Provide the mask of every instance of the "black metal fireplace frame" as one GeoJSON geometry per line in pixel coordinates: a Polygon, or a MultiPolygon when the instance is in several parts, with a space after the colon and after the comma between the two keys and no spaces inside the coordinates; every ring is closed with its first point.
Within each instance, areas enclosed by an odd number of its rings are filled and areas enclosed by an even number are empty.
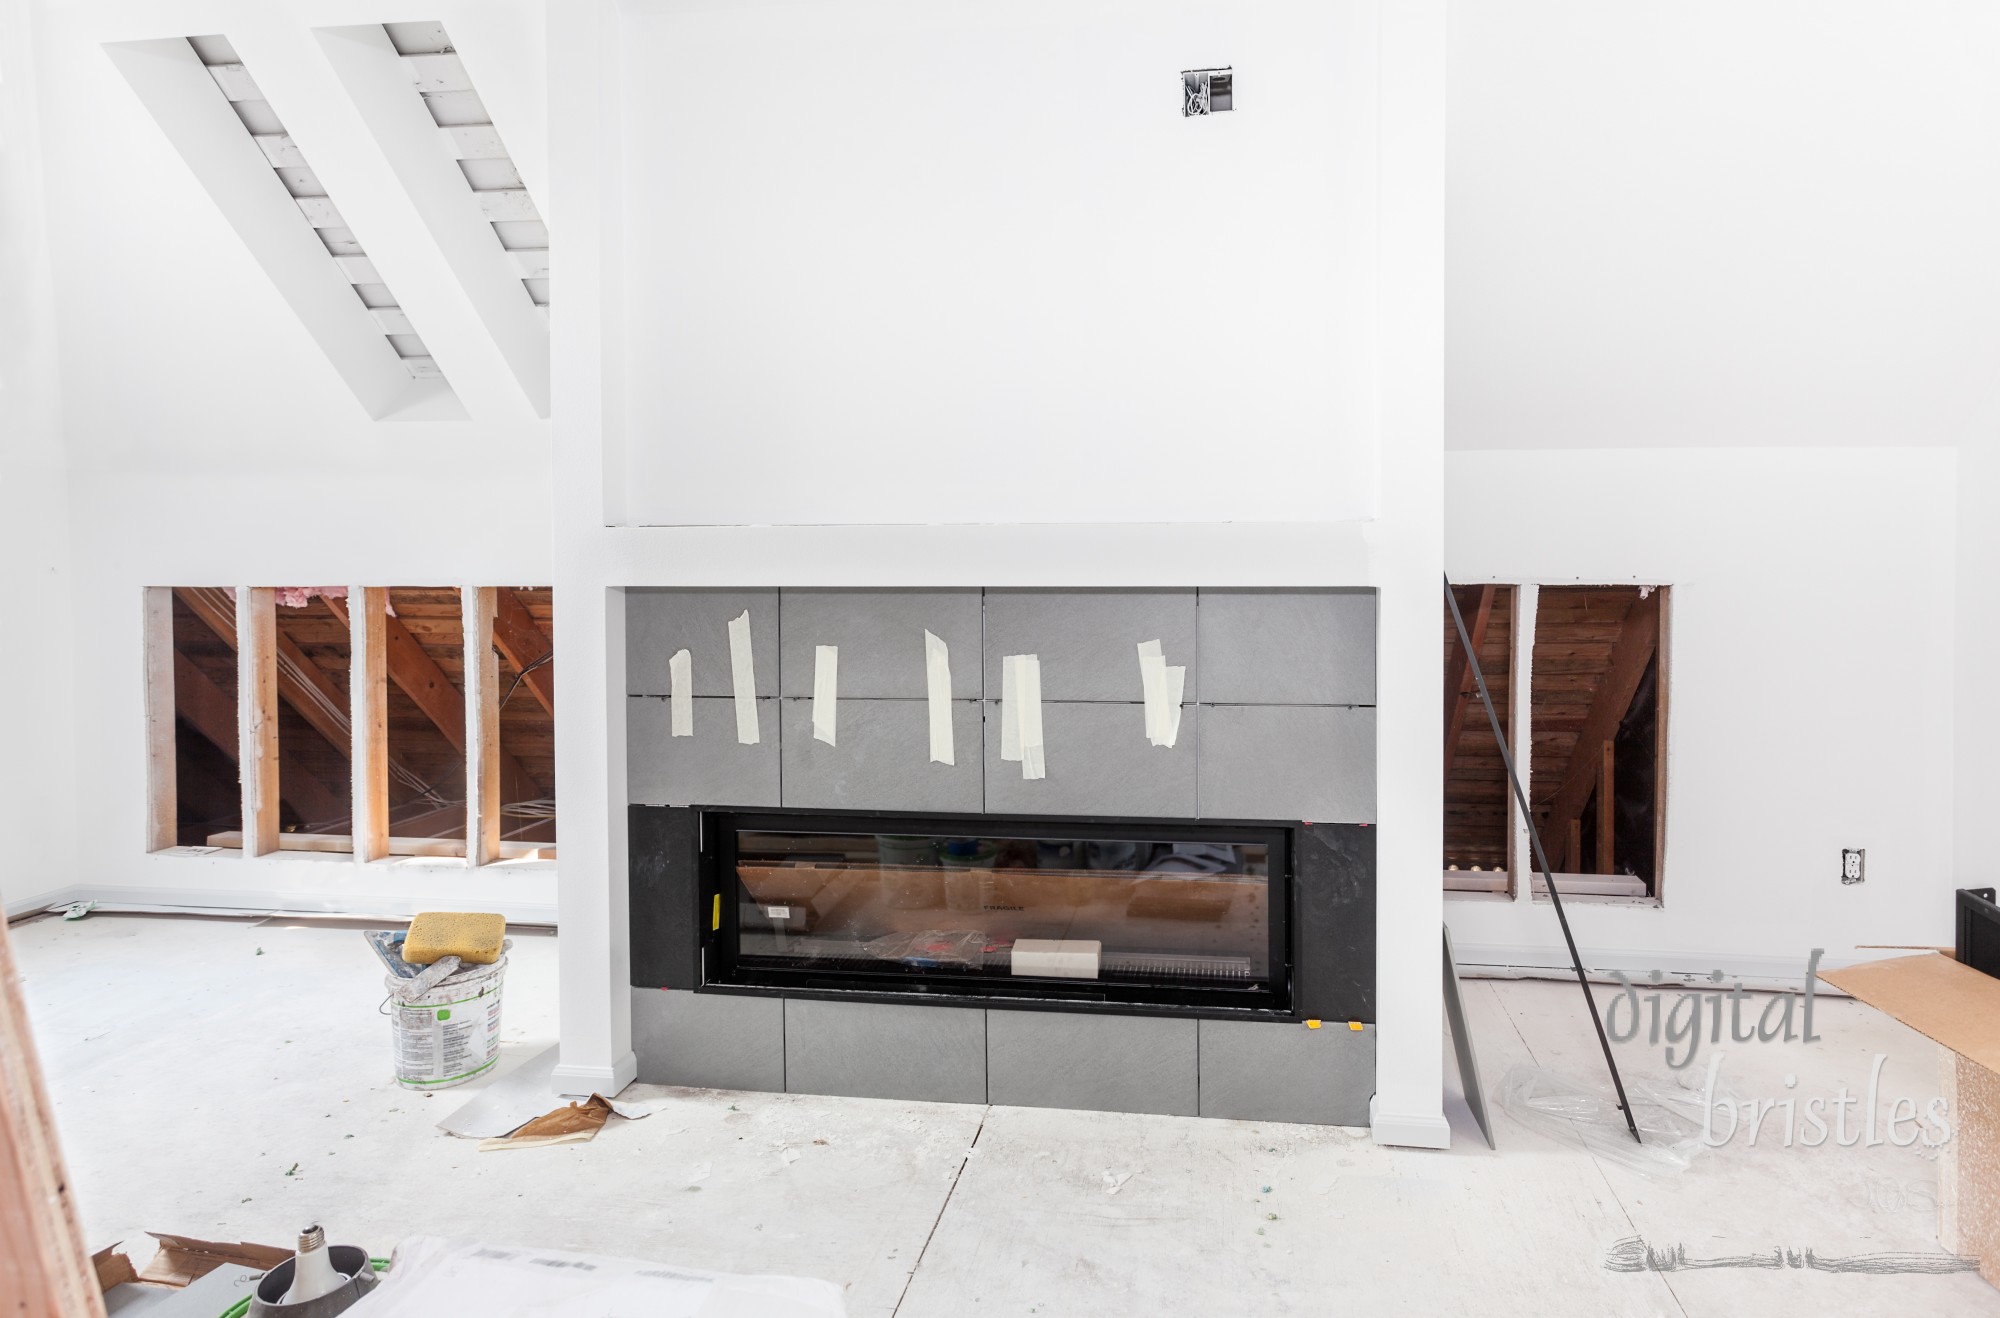
{"type": "Polygon", "coordinates": [[[1191,821],[1130,817],[977,815],[827,810],[767,809],[700,811],[700,871],[695,928],[701,931],[702,991],[863,1001],[1148,1014],[1294,1019],[1297,942],[1292,914],[1296,882],[1294,825],[1270,821],[1201,820],[1191,821]],[[960,835],[999,838],[1147,839],[1168,842],[1230,841],[1263,845],[1269,849],[1269,975],[1262,988],[1139,985],[1029,976],[967,980],[944,975],[897,977],[772,966],[744,967],[737,962],[739,906],[733,884],[737,832],[808,830],[819,822],[836,832],[960,835]]]}

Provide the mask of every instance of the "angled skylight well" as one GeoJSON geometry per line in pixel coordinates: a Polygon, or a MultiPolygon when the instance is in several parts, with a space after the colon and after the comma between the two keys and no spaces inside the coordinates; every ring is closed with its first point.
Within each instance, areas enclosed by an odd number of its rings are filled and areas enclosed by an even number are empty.
{"type": "Polygon", "coordinates": [[[385,23],[384,30],[406,66],[434,122],[450,142],[458,167],[502,247],[512,256],[528,297],[545,317],[550,300],[548,231],[445,29],[441,22],[385,23]]]}
{"type": "Polygon", "coordinates": [[[413,378],[441,379],[443,374],[313,171],[227,39],[216,35],[187,38],[192,48],[310,224],[413,378]]]}

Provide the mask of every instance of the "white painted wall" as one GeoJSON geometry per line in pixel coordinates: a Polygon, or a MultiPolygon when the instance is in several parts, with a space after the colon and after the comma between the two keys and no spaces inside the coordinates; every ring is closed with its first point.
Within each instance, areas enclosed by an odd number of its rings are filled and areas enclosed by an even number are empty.
{"type": "MultiPolygon", "coordinates": [[[[1447,457],[1447,560],[1455,580],[1670,584],[1667,791],[1663,905],[1572,899],[1566,903],[1578,943],[1591,966],[1801,975],[1809,950],[1825,947],[1829,966],[1883,954],[1855,950],[1858,944],[1934,945],[1951,942],[1956,455],[1951,449],[1794,449],[1457,452],[1447,457]],[[1850,887],[1839,882],[1841,848],[1867,848],[1867,881],[1850,887]]],[[[1554,913],[1522,886],[1516,901],[1450,897],[1445,911],[1463,960],[1501,965],[1564,961],[1554,913]]]]}
{"type": "MultiPolygon", "coordinates": [[[[1678,751],[1666,912],[1587,912],[1600,949],[1790,959],[1797,946],[1948,940],[1948,887],[1995,881],[1987,823],[2000,796],[2000,699],[1988,674],[2000,624],[1985,597],[2000,551],[2000,10],[1976,0],[1696,0],[1676,5],[1452,4],[1447,441],[1451,456],[1449,561],[1459,574],[1674,580],[1698,572],[1698,587],[1681,592],[1698,630],[1674,642],[1681,680],[1721,661],[1711,646],[1807,656],[1798,687],[1752,672],[1755,708],[1728,694],[1712,711],[1676,690],[1674,720],[1695,719],[1678,751]],[[1766,800],[1755,762],[1781,753],[1799,790],[1783,829],[1748,839],[1749,802],[1766,800]],[[1880,624],[1893,583],[1898,602],[1893,631],[1836,640],[1851,598],[1830,593],[1841,580],[1873,582],[1867,613],[1880,624]],[[1869,845],[1869,882],[1848,892],[1828,889],[1838,834],[1869,845]],[[1578,496],[1633,474],[1639,495],[1614,521],[1578,496]],[[1746,758],[1703,751],[1726,714],[1746,758]],[[1689,817],[1710,789],[1757,790],[1742,805],[1721,797],[1689,817]],[[1841,456],[1828,448],[1945,450],[1841,456]],[[1752,570],[1784,567],[1782,594],[1752,570]],[[1731,458],[1710,449],[1804,449],[1731,458]],[[1829,681],[1855,678],[1828,706],[1829,681]],[[1741,488],[1704,488],[1704,480],[1741,480],[1741,488]]],[[[1514,924],[1517,915],[1450,905],[1460,936],[1545,944],[1548,915],[1514,924]]]]}
{"type": "Polygon", "coordinates": [[[621,268],[640,296],[626,302],[628,432],[611,519],[641,524],[1283,521],[1362,517],[1374,513],[1376,35],[1373,4],[1277,0],[1247,6],[1206,0],[1036,0],[941,7],[926,0],[851,0],[818,6],[758,0],[730,5],[639,3],[623,7],[623,169],[630,218],[621,268]],[[1233,112],[1183,119],[1180,70],[1233,63],[1239,70],[1233,112]]]}
{"type": "MultiPolygon", "coordinates": [[[[546,428],[515,390],[459,387],[471,420],[453,423],[371,423],[106,56],[100,43],[213,32],[229,35],[369,249],[419,277],[393,285],[408,306],[420,297],[438,311],[420,330],[445,342],[478,330],[417,217],[388,190],[349,202],[335,178],[363,189],[384,165],[317,48],[310,26],[384,18],[375,5],[130,3],[30,4],[53,263],[67,494],[28,509],[70,529],[67,578],[48,616],[73,615],[70,653],[49,652],[59,672],[32,688],[49,694],[47,722],[9,762],[33,762],[81,805],[36,882],[117,900],[399,911],[452,901],[545,917],[554,910],[554,871],[546,865],[470,872],[459,862],[387,862],[360,868],[345,859],[291,854],[259,859],[146,854],[140,591],[148,585],[325,584],[546,584],[552,577],[546,428]],[[284,98],[314,103],[314,113],[293,115],[284,98]]],[[[460,42],[487,47],[507,65],[538,76],[539,5],[432,4],[460,42]]],[[[483,88],[497,118],[540,119],[538,81],[483,88]]],[[[44,819],[9,836],[55,832],[44,819]]]]}
{"type": "Polygon", "coordinates": [[[7,753],[0,756],[0,833],[9,839],[7,863],[0,870],[0,902],[10,912],[64,886],[75,822],[75,794],[68,734],[72,684],[67,643],[71,620],[67,486],[57,385],[53,295],[49,277],[34,66],[27,10],[19,5],[0,6],[0,290],[0,428],[0,489],[5,491],[7,512],[0,520],[0,556],[16,621],[0,649],[0,688],[14,693],[8,718],[7,753]]]}

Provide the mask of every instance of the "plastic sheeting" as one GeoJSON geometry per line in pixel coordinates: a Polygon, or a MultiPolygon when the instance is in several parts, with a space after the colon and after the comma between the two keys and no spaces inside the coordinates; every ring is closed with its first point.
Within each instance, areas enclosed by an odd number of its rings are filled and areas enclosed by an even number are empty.
{"type": "MultiPolygon", "coordinates": [[[[1501,1106],[1518,1122],[1562,1143],[1580,1144],[1592,1153],[1648,1176],[1669,1175],[1685,1171],[1703,1150],[1703,1113],[1710,1096],[1706,1089],[1688,1086],[1706,1082],[1705,1074],[1691,1071],[1687,1086],[1674,1079],[1640,1075],[1625,1077],[1625,1088],[1642,1140],[1635,1143],[1609,1086],[1591,1086],[1575,1078],[1519,1063],[1505,1072],[1497,1091],[1501,1106]]],[[[1712,1096],[1719,1105],[1734,1102],[1734,1096],[1717,1090],[1712,1096]]]]}

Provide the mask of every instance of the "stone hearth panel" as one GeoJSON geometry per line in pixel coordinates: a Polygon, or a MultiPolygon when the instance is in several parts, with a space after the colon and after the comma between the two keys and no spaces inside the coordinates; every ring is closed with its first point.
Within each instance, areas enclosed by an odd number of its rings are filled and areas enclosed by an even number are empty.
{"type": "Polygon", "coordinates": [[[1200,1116],[1245,1120],[1368,1126],[1368,1105],[1376,1086],[1376,1036],[1373,1024],[1352,1031],[1346,1022],[1327,1021],[1314,1030],[1301,1023],[1199,1020],[1200,1116]]]}
{"type": "Polygon", "coordinates": [[[781,692],[786,697],[810,697],[814,688],[816,646],[837,646],[839,697],[925,700],[928,695],[925,636],[926,629],[948,644],[953,698],[975,700],[984,695],[981,602],[980,590],[862,590],[785,588],[780,594],[781,692]]]}
{"type": "Polygon", "coordinates": [[[1205,818],[1251,818],[1351,823],[1375,822],[1375,712],[1373,708],[1217,705],[1201,708],[1199,815],[1205,818]]]}
{"type": "Polygon", "coordinates": [[[669,660],[681,648],[689,649],[694,693],[699,696],[732,696],[734,692],[727,624],[747,609],[750,614],[753,665],[757,695],[774,697],[779,694],[779,592],[774,589],[631,588],[626,591],[626,678],[628,695],[670,695],[669,660]]]}
{"type": "Polygon", "coordinates": [[[1220,704],[1365,705],[1375,704],[1376,596],[1372,590],[1204,589],[1199,596],[1199,651],[1203,672],[1202,701],[1220,704]]]}
{"type": "Polygon", "coordinates": [[[1197,1022],[1193,1019],[1159,1016],[1117,1016],[1047,1011],[993,1010],[988,1010],[988,1101],[994,1104],[1198,1116],[1197,1022]]]}
{"type": "Polygon", "coordinates": [[[632,1034],[641,1083],[781,1093],[785,1083],[784,1002],[774,997],[704,993],[636,987],[632,991],[632,1034]]]}
{"type": "Polygon", "coordinates": [[[1000,702],[985,703],[985,808],[989,813],[1073,815],[1096,814],[1190,818],[1197,813],[1196,776],[1202,725],[1209,711],[1185,704],[1175,746],[1155,747],[1145,737],[1144,705],[1043,701],[1041,716],[1046,776],[1037,780],[1023,779],[1021,763],[1001,760],[1000,702]]]}
{"type": "Polygon", "coordinates": [[[760,742],[748,746],[738,743],[733,698],[700,697],[693,700],[693,736],[671,738],[670,701],[656,697],[628,697],[628,802],[632,804],[763,807],[780,805],[780,702],[775,699],[757,700],[760,742]]]}
{"type": "Polygon", "coordinates": [[[811,699],[787,699],[782,702],[782,804],[789,808],[976,813],[982,809],[981,708],[978,701],[951,701],[955,764],[947,765],[929,760],[929,704],[923,700],[838,700],[834,746],[813,738],[811,699]]]}
{"type": "Polygon", "coordinates": [[[1167,664],[1186,666],[1185,701],[1199,699],[1200,666],[1197,661],[1196,597],[1194,590],[1093,590],[1071,591],[989,589],[985,595],[985,696],[997,700],[1002,690],[1001,661],[1010,654],[1036,654],[1039,658],[1043,701],[1142,701],[1143,692],[1136,646],[1143,641],[1161,640],[1167,664]]]}
{"type": "Polygon", "coordinates": [[[785,1002],[785,1083],[788,1091],[840,1096],[946,1102],[985,1103],[987,1090],[985,1016],[983,1009],[787,998],[785,1002]]]}

